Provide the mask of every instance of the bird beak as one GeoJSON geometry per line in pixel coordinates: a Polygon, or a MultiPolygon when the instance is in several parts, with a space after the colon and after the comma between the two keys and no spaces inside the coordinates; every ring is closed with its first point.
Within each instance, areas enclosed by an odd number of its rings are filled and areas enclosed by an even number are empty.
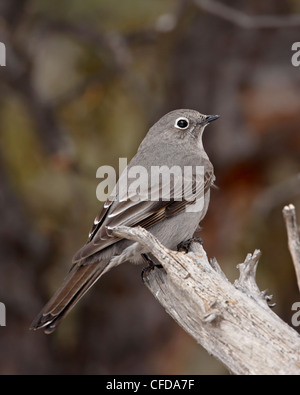
{"type": "Polygon", "coordinates": [[[207,115],[205,119],[200,123],[202,126],[207,125],[207,124],[212,122],[213,121],[214,121],[219,118],[219,115],[207,115]]]}

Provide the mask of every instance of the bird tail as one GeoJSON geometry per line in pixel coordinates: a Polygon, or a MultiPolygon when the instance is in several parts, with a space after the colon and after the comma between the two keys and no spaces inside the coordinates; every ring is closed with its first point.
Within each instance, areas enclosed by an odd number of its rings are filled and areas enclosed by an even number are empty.
{"type": "Polygon", "coordinates": [[[106,260],[102,260],[97,262],[79,266],[77,265],[72,268],[61,286],[33,321],[30,328],[35,330],[43,328],[45,333],[48,334],[52,333],[57,327],[60,322],[81,298],[101,276],[104,272],[109,262],[106,260]]]}

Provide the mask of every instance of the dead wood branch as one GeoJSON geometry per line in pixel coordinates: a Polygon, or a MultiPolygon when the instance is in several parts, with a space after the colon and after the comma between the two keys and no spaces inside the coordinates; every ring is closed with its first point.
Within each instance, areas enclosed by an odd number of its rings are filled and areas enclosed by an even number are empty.
{"type": "Polygon", "coordinates": [[[146,273],[144,279],[146,285],[158,301],[183,329],[187,332],[211,354],[223,362],[232,373],[239,374],[300,374],[300,335],[280,319],[269,307],[264,293],[259,291],[255,281],[255,273],[260,253],[257,249],[253,255],[249,254],[244,263],[239,265],[240,277],[234,284],[230,283],[215,260],[209,264],[205,251],[199,243],[193,243],[188,254],[169,250],[162,245],[156,238],[144,229],[139,227],[135,228],[119,227],[114,229],[114,234],[138,242],[146,248],[159,263],[163,265],[163,269],[156,268],[146,273]]]}

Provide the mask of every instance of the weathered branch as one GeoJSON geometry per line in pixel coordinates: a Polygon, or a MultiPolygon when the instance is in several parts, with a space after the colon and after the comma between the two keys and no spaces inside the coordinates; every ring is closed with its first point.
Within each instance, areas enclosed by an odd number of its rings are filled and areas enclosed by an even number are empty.
{"type": "Polygon", "coordinates": [[[114,234],[138,242],[146,248],[159,263],[163,265],[164,270],[156,268],[146,273],[144,277],[145,283],[151,292],[183,329],[194,337],[208,352],[216,357],[225,364],[230,371],[236,374],[300,374],[300,336],[274,313],[270,310],[264,293],[260,292],[255,282],[255,276],[256,266],[260,255],[260,251],[255,251],[253,255],[249,254],[243,264],[239,265],[240,277],[234,284],[230,283],[214,259],[210,264],[202,246],[194,242],[191,246],[191,250],[188,254],[169,250],[162,245],[156,238],[144,229],[139,227],[135,228],[119,227],[114,229],[114,234]]]}
{"type": "Polygon", "coordinates": [[[270,28],[278,28],[293,27],[300,26],[300,14],[282,16],[272,15],[263,15],[251,16],[244,13],[220,2],[213,0],[195,0],[195,4],[205,11],[210,13],[236,25],[243,28],[253,29],[270,28]]]}
{"type": "Polygon", "coordinates": [[[300,289],[300,238],[297,223],[295,206],[291,204],[284,207],[283,212],[284,219],[286,224],[288,238],[288,242],[289,248],[295,269],[297,280],[299,291],[300,289]]]}

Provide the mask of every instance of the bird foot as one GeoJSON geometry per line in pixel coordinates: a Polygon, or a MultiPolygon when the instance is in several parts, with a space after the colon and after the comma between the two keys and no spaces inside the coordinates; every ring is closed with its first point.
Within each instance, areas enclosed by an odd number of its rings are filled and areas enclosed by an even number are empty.
{"type": "Polygon", "coordinates": [[[192,242],[199,242],[203,247],[203,242],[202,238],[194,237],[191,238],[178,244],[177,247],[177,251],[179,252],[183,252],[188,253],[192,242]]]}
{"type": "Polygon", "coordinates": [[[141,276],[143,283],[144,281],[144,277],[145,273],[148,273],[155,268],[162,268],[164,267],[160,264],[155,264],[151,258],[146,254],[141,254],[143,258],[148,264],[148,266],[142,269],[141,276]]]}

